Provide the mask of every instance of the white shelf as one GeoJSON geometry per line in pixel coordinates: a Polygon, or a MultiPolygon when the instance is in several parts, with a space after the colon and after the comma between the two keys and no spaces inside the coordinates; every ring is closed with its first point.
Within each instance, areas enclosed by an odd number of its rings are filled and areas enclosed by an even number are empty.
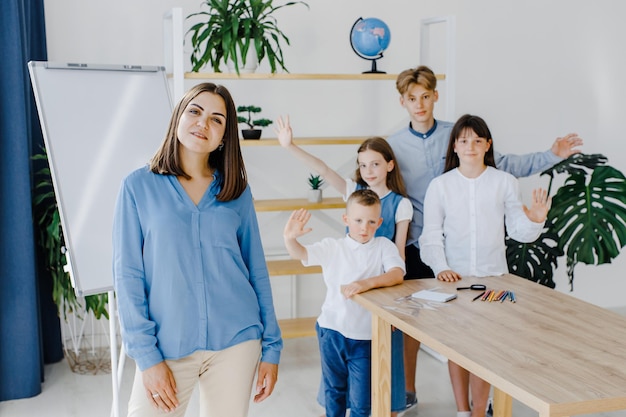
{"type": "MultiPolygon", "coordinates": [[[[199,72],[187,72],[183,74],[185,79],[194,79],[198,80],[211,79],[227,79],[250,80],[396,80],[398,74],[388,74],[384,73],[370,74],[347,74],[338,73],[316,74],[312,73],[308,74],[298,73],[253,73],[247,74],[225,73],[199,72]]],[[[437,79],[444,80],[446,75],[437,73],[437,79]]]]}

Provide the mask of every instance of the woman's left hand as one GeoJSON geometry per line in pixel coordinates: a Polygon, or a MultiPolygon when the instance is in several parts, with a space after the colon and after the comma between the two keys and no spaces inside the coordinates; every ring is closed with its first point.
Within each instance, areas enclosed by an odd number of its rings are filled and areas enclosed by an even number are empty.
{"type": "Polygon", "coordinates": [[[257,403],[261,402],[271,395],[277,381],[278,371],[278,364],[273,364],[266,362],[260,362],[258,369],[258,373],[256,387],[256,394],[254,397],[254,402],[257,403]]]}
{"type": "Polygon", "coordinates": [[[179,405],[176,393],[177,393],[176,382],[172,372],[167,364],[163,361],[147,369],[142,372],[142,378],[146,394],[154,407],[166,412],[172,411],[179,405]]]}
{"type": "Polygon", "coordinates": [[[551,204],[551,198],[547,194],[547,190],[539,188],[534,190],[533,189],[531,207],[523,206],[524,212],[528,218],[530,220],[536,223],[541,223],[545,221],[547,217],[547,214],[551,204]]]}

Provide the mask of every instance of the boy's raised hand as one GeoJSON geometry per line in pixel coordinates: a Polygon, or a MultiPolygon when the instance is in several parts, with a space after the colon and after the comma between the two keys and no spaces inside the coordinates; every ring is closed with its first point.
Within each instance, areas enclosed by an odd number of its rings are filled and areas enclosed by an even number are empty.
{"type": "Polygon", "coordinates": [[[579,147],[583,145],[583,140],[578,135],[574,133],[570,133],[563,137],[557,138],[553,144],[551,150],[555,155],[564,159],[576,153],[580,153],[579,147]]]}
{"type": "Polygon", "coordinates": [[[545,189],[538,188],[533,190],[532,195],[532,202],[530,208],[524,205],[523,208],[526,215],[528,219],[536,223],[541,223],[545,221],[551,204],[551,197],[548,197],[547,192],[545,189]]]}
{"type": "Polygon", "coordinates": [[[311,214],[308,210],[304,209],[300,209],[293,211],[285,226],[284,233],[284,239],[296,239],[301,236],[312,231],[312,228],[306,228],[304,227],[310,218],[311,214]]]}
{"type": "Polygon", "coordinates": [[[289,120],[289,116],[286,116],[284,120],[280,115],[277,120],[275,125],[274,130],[277,136],[278,141],[282,147],[289,147],[292,143],[293,135],[289,120]]]}

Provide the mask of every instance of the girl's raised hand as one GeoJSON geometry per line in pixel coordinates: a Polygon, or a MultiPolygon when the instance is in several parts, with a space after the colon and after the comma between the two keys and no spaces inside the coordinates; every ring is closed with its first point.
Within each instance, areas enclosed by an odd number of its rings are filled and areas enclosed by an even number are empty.
{"type": "Polygon", "coordinates": [[[526,215],[528,219],[536,223],[541,223],[545,221],[551,204],[551,197],[548,197],[547,192],[545,189],[538,188],[533,190],[532,195],[532,202],[530,208],[524,205],[523,208],[526,215]]]}
{"type": "Polygon", "coordinates": [[[275,125],[274,130],[277,136],[279,142],[282,147],[289,147],[292,143],[293,136],[292,131],[289,120],[289,116],[286,116],[284,120],[280,115],[277,120],[275,125]]]}

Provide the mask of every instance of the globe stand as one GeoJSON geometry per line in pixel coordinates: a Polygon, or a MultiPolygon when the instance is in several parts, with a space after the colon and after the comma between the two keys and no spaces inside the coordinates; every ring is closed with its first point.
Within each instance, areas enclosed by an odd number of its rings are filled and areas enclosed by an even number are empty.
{"type": "Polygon", "coordinates": [[[372,62],[371,69],[370,71],[365,71],[361,73],[365,74],[386,74],[386,72],[384,71],[378,71],[377,68],[377,59],[382,58],[382,53],[379,57],[375,59],[371,59],[372,62]]]}

